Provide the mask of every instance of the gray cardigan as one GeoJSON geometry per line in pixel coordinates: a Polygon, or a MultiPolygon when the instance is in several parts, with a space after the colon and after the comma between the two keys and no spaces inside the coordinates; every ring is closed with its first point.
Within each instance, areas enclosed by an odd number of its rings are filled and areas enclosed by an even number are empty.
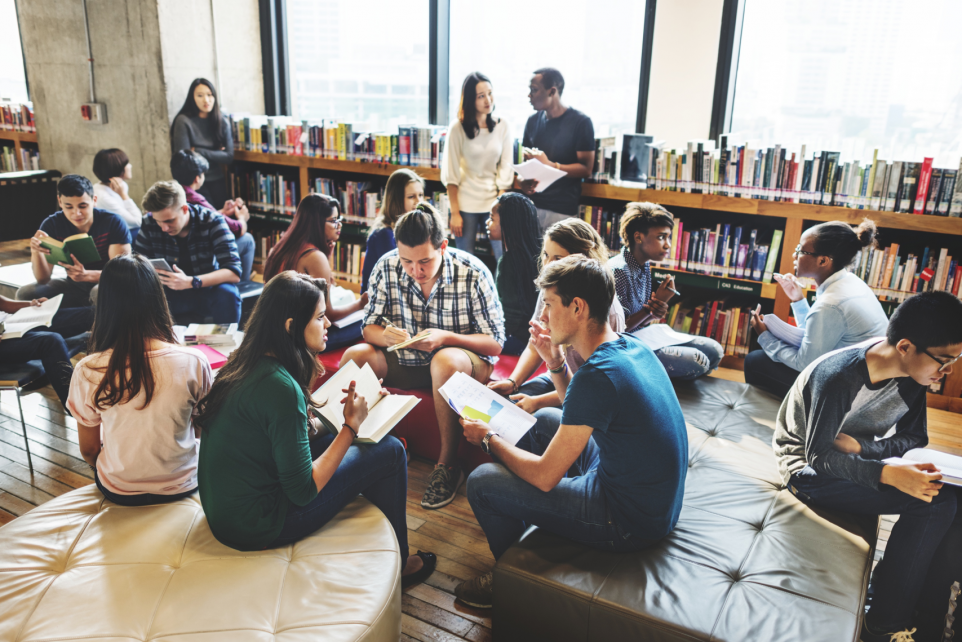
{"type": "Polygon", "coordinates": [[[210,167],[206,175],[207,181],[224,179],[225,175],[223,166],[232,162],[234,154],[234,146],[231,129],[226,117],[223,117],[222,127],[224,134],[224,141],[223,145],[218,145],[208,125],[208,121],[197,116],[188,116],[180,113],[175,119],[172,126],[172,153],[193,148],[199,154],[208,160],[210,167]],[[224,150],[219,149],[223,146],[224,150]]]}

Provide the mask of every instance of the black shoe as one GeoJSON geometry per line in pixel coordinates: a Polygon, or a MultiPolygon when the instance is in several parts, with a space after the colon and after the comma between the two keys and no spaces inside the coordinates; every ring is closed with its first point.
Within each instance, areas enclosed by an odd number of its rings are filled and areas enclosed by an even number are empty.
{"type": "Polygon", "coordinates": [[[402,576],[402,588],[406,588],[420,583],[427,579],[435,571],[437,563],[437,557],[434,553],[418,551],[417,555],[423,560],[423,567],[416,572],[406,576],[402,576]]]}

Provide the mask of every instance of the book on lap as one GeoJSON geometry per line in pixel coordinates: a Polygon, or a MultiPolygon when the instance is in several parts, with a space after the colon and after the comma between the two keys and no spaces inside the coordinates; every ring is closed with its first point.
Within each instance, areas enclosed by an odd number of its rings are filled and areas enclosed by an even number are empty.
{"type": "Polygon", "coordinates": [[[73,264],[70,254],[74,255],[80,263],[85,264],[99,262],[101,258],[92,237],[85,233],[68,236],[62,242],[49,236],[40,240],[40,245],[49,250],[50,254],[46,255],[46,260],[53,265],[61,263],[73,264]]]}
{"type": "Polygon", "coordinates": [[[368,416],[359,427],[354,427],[359,434],[354,443],[378,443],[405,416],[413,409],[420,399],[412,395],[380,395],[381,385],[370,366],[366,364],[360,369],[353,360],[340,368],[323,386],[313,393],[312,398],[322,406],[313,410],[331,433],[336,435],[343,429],[344,419],[344,405],[341,401],[346,395],[341,391],[347,389],[351,381],[355,381],[355,393],[363,397],[368,407],[368,416]]]}
{"type": "Polygon", "coordinates": [[[927,448],[918,448],[907,451],[902,457],[895,457],[882,460],[887,464],[903,464],[930,463],[936,466],[942,475],[942,482],[955,486],[962,486],[962,457],[927,448]]]}
{"type": "Polygon", "coordinates": [[[63,295],[61,294],[47,300],[38,307],[32,306],[25,307],[12,314],[0,313],[0,332],[2,332],[2,340],[21,338],[26,333],[35,328],[43,326],[50,326],[61,304],[63,295]]]}

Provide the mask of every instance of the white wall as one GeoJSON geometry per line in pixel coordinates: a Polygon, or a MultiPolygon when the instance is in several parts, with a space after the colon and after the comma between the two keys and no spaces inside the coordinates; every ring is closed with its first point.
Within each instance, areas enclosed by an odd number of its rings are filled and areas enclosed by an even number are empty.
{"type": "Polygon", "coordinates": [[[645,132],[667,142],[668,148],[677,147],[694,138],[707,138],[709,134],[723,5],[723,0],[662,0],[656,6],[652,60],[645,132]]]}

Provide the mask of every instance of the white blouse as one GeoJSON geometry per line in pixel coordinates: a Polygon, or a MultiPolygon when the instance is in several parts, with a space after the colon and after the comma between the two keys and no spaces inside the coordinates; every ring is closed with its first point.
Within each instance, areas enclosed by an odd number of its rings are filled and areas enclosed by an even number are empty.
{"type": "Polygon", "coordinates": [[[140,227],[142,223],[142,214],[136,203],[130,198],[124,199],[116,192],[107,185],[102,183],[96,183],[94,186],[94,195],[98,198],[94,208],[105,210],[116,214],[122,218],[129,228],[140,227]]]}
{"type": "Polygon", "coordinates": [[[456,121],[450,126],[443,158],[440,163],[441,182],[447,186],[456,185],[459,189],[458,196],[461,213],[484,213],[489,212],[497,197],[499,190],[508,190],[513,185],[514,175],[512,164],[513,156],[513,140],[507,122],[503,118],[496,124],[493,133],[482,127],[472,140],[467,137],[460,121],[456,121]]]}

